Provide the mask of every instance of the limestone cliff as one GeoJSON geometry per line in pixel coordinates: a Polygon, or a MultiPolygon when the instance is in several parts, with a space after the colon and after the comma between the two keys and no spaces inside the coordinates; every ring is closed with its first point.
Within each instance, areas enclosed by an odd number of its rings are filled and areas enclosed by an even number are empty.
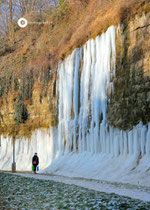
{"type": "Polygon", "coordinates": [[[130,129],[140,121],[146,124],[150,121],[150,38],[150,13],[144,14],[144,13],[140,16],[136,15],[135,17],[128,22],[123,24],[118,31],[116,45],[117,43],[117,55],[116,78],[113,79],[114,85],[114,92],[111,97],[111,101],[108,105],[108,117],[110,124],[116,127],[123,129],[130,129]]]}

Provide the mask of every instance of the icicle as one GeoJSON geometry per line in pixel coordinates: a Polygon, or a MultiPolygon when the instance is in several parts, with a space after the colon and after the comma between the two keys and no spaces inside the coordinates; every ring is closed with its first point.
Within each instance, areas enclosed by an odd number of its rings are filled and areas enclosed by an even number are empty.
{"type": "Polygon", "coordinates": [[[150,156],[150,122],[148,125],[148,131],[146,137],[146,155],[149,156],[150,156]]]}
{"type": "Polygon", "coordinates": [[[143,126],[141,129],[141,150],[142,156],[146,154],[146,147],[145,149],[146,145],[146,133],[147,131],[146,126],[143,126]]]}
{"type": "Polygon", "coordinates": [[[124,146],[124,153],[123,151],[124,155],[126,155],[128,154],[128,136],[126,132],[123,132],[124,146]]]}
{"type": "Polygon", "coordinates": [[[74,87],[73,94],[74,92],[73,99],[74,115],[75,115],[74,120],[74,133],[73,148],[74,153],[76,150],[76,144],[77,136],[78,116],[78,105],[79,101],[78,103],[79,93],[79,72],[80,74],[79,70],[80,68],[81,56],[82,50],[78,49],[76,50],[75,61],[75,66],[74,81],[74,87]]]}
{"type": "Polygon", "coordinates": [[[118,157],[120,153],[119,146],[119,136],[117,135],[114,139],[114,153],[115,157],[118,157]]]}
{"type": "Polygon", "coordinates": [[[110,126],[106,125],[106,154],[110,154],[110,140],[109,127],[110,126]]]}
{"type": "Polygon", "coordinates": [[[120,131],[120,154],[123,155],[124,151],[124,138],[123,131],[120,131]]]}
{"type": "Polygon", "coordinates": [[[129,131],[128,136],[128,144],[129,146],[128,145],[129,151],[129,155],[132,155],[133,153],[133,131],[131,131],[133,130],[129,131]]]}
{"type": "Polygon", "coordinates": [[[134,145],[133,149],[134,155],[138,157],[140,153],[141,150],[140,149],[139,137],[138,130],[138,126],[136,126],[133,131],[133,133],[134,137],[133,135],[134,141],[134,145]]]}

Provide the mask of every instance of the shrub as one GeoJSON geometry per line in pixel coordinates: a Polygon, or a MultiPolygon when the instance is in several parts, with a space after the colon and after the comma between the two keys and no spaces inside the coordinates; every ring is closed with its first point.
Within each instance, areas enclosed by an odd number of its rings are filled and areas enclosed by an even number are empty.
{"type": "Polygon", "coordinates": [[[15,113],[15,117],[14,120],[18,123],[23,123],[27,120],[29,116],[28,111],[26,106],[23,102],[19,102],[16,107],[15,113]]]}

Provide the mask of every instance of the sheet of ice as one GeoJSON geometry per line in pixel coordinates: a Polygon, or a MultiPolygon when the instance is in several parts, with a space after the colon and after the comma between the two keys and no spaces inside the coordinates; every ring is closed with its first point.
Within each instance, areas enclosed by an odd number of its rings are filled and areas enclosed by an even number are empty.
{"type": "MultiPolygon", "coordinates": [[[[57,150],[57,146],[53,140],[57,138],[56,136],[57,134],[54,128],[50,130],[52,131],[51,132],[43,129],[39,130],[37,130],[32,134],[31,139],[24,139],[26,138],[20,139],[16,139],[15,144],[15,154],[16,166],[17,170],[22,171],[31,171],[32,163],[32,158],[35,152],[37,152],[39,157],[40,162],[39,166],[41,170],[42,169],[46,167],[50,164],[52,160],[55,156],[57,150]]],[[[11,170],[12,163],[13,157],[13,149],[12,138],[8,136],[7,138],[1,137],[0,156],[0,170],[11,170]]]]}

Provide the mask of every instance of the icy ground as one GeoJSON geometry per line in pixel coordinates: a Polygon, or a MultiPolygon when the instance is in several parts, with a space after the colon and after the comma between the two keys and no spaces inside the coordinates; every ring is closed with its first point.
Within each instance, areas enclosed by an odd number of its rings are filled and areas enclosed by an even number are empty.
{"type": "Polygon", "coordinates": [[[150,203],[146,201],[150,201],[150,188],[145,188],[139,189],[135,186],[131,185],[122,185],[114,183],[108,183],[100,181],[64,177],[43,175],[25,174],[18,173],[14,175],[0,172],[0,209],[116,209],[114,210],[121,209],[150,209],[150,203]],[[122,195],[126,195],[145,200],[145,201],[138,200],[123,196],[116,195],[115,193],[122,195]]]}
{"type": "Polygon", "coordinates": [[[129,184],[125,184],[116,182],[111,182],[96,180],[80,178],[73,178],[61,176],[49,175],[45,175],[35,174],[37,175],[32,174],[16,173],[16,175],[38,179],[55,181],[56,182],[60,182],[71,185],[75,185],[90,189],[91,190],[108,193],[113,193],[117,194],[121,196],[126,196],[130,197],[134,199],[139,199],[143,201],[147,201],[150,202],[150,187],[133,185],[129,184]]]}

